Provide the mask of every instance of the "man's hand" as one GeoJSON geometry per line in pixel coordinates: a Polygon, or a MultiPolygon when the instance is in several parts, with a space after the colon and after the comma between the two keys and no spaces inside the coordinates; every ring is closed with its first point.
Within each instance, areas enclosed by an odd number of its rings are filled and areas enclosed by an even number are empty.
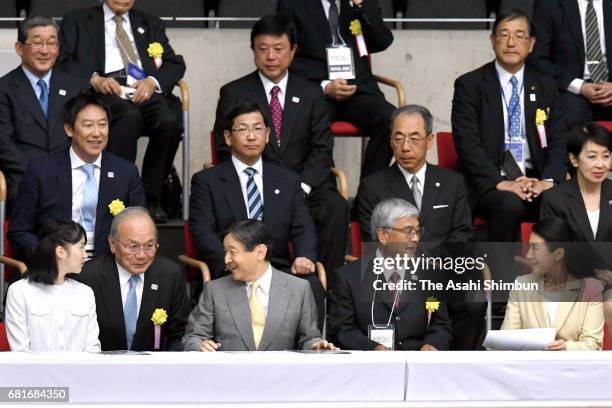
{"type": "Polygon", "coordinates": [[[336,351],[340,349],[336,347],[330,342],[325,341],[327,340],[322,340],[312,345],[312,350],[327,350],[336,351]]]}
{"type": "Polygon", "coordinates": [[[120,96],[122,92],[120,84],[112,77],[102,77],[97,75],[92,77],[89,84],[93,87],[96,92],[107,95],[112,94],[120,96]]]}
{"type": "Polygon", "coordinates": [[[424,344],[420,349],[420,351],[439,351],[435,347],[429,344],[424,344]]]}
{"type": "Polygon", "coordinates": [[[361,7],[361,4],[362,6],[364,0],[352,0],[353,5],[357,7],[361,7]]]}
{"type": "Polygon", "coordinates": [[[557,340],[553,342],[546,345],[545,346],[545,350],[548,351],[564,351],[568,349],[564,340],[557,340]]]}
{"type": "Polygon", "coordinates": [[[605,106],[612,106],[612,83],[608,82],[602,82],[597,84],[593,84],[596,91],[593,97],[590,101],[594,104],[605,106]]]}
{"type": "Polygon", "coordinates": [[[297,257],[294,261],[292,267],[291,272],[296,275],[306,275],[315,272],[315,264],[307,258],[303,257],[297,257]]]}
{"type": "Polygon", "coordinates": [[[345,79],[335,79],[327,84],[324,91],[325,95],[335,100],[340,101],[347,99],[355,93],[357,89],[357,85],[349,85],[345,79]]]}
{"type": "Polygon", "coordinates": [[[221,343],[214,342],[213,340],[204,340],[200,345],[200,351],[203,352],[214,352],[218,350],[221,345],[221,343]]]}
{"type": "Polygon", "coordinates": [[[374,351],[389,351],[390,349],[385,346],[381,344],[379,344],[379,345],[375,347],[374,351]]]}
{"type": "Polygon", "coordinates": [[[132,87],[136,89],[133,96],[132,100],[136,105],[141,104],[148,101],[151,97],[155,91],[157,86],[155,81],[151,77],[147,77],[132,84],[132,87]]]}
{"type": "Polygon", "coordinates": [[[504,191],[511,192],[515,194],[522,200],[527,201],[531,201],[532,195],[531,189],[533,185],[537,180],[529,178],[523,176],[513,181],[502,181],[496,185],[496,189],[500,191],[504,191]]]}
{"type": "Polygon", "coordinates": [[[581,95],[585,97],[589,102],[594,103],[593,101],[598,97],[598,89],[596,84],[584,82],[581,86],[580,91],[581,95]]]}
{"type": "Polygon", "coordinates": [[[531,186],[530,191],[532,195],[532,199],[537,197],[544,191],[553,187],[554,187],[554,183],[548,180],[538,180],[531,186]]]}

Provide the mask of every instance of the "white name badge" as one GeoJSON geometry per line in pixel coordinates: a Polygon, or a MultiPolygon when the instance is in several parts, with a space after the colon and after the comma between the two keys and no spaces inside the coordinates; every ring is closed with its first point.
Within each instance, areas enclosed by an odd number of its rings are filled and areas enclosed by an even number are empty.
{"type": "Polygon", "coordinates": [[[326,48],[329,80],[342,79],[355,79],[355,70],[352,52],[351,48],[344,45],[340,46],[331,46],[326,48]]]}
{"type": "Polygon", "coordinates": [[[386,347],[392,351],[394,350],[394,327],[392,324],[384,328],[376,328],[375,326],[371,325],[368,326],[368,335],[369,339],[382,345],[386,347]]]}

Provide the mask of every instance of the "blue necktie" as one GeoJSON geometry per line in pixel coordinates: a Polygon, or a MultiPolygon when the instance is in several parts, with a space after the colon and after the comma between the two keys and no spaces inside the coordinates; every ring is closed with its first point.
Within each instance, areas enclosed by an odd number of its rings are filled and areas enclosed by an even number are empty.
{"type": "Polygon", "coordinates": [[[93,232],[94,230],[94,222],[96,213],[98,197],[98,187],[94,173],[96,166],[93,164],[85,164],[82,166],[87,176],[84,189],[84,195],[82,209],[81,209],[83,221],[83,226],[86,231],[93,232]]]}
{"type": "Polygon", "coordinates": [[[128,350],[131,350],[132,343],[133,339],[136,329],[136,325],[138,316],[138,312],[136,290],[136,286],[139,280],[140,279],[138,275],[132,275],[129,281],[129,290],[127,295],[125,304],[124,309],[124,318],[126,331],[126,335],[128,350]]]}
{"type": "Polygon", "coordinates": [[[508,111],[509,126],[508,129],[508,135],[511,141],[522,138],[521,123],[521,112],[520,99],[518,89],[518,83],[517,78],[513,75],[510,80],[512,87],[512,94],[509,102],[508,111]]]}
{"type": "Polygon", "coordinates": [[[248,211],[250,219],[255,219],[261,221],[263,218],[263,204],[261,196],[258,188],[254,180],[254,176],[257,172],[254,168],[248,167],[243,171],[248,175],[247,186],[247,191],[248,211]]]}
{"type": "Polygon", "coordinates": [[[45,81],[41,79],[39,79],[37,83],[37,87],[38,87],[40,91],[39,100],[42,110],[46,118],[48,115],[48,98],[49,94],[47,85],[45,81]]]}

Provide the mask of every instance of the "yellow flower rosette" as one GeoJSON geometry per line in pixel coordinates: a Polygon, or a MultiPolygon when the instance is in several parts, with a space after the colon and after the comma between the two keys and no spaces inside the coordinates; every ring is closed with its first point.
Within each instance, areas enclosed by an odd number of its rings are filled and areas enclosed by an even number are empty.
{"type": "Polygon", "coordinates": [[[147,51],[150,58],[161,58],[163,54],[164,50],[162,45],[158,42],[154,42],[148,45],[147,51]]]}
{"type": "Polygon", "coordinates": [[[162,308],[157,308],[154,312],[151,319],[155,326],[159,326],[163,325],[166,321],[168,316],[166,311],[162,308]]]}
{"type": "Polygon", "coordinates": [[[115,199],[108,205],[110,212],[113,216],[115,216],[125,209],[125,206],[123,202],[119,199],[115,199]]]}
{"type": "Polygon", "coordinates": [[[536,112],[536,125],[543,125],[544,123],[548,118],[548,116],[545,110],[541,109],[537,109],[536,112]]]}
{"type": "Polygon", "coordinates": [[[440,303],[435,297],[428,297],[426,300],[425,305],[425,309],[429,312],[431,313],[436,311],[439,309],[440,303]]]}
{"type": "Polygon", "coordinates": [[[351,33],[355,36],[357,36],[362,34],[362,27],[360,21],[357,19],[355,19],[350,22],[350,28],[349,26],[351,33]]]}

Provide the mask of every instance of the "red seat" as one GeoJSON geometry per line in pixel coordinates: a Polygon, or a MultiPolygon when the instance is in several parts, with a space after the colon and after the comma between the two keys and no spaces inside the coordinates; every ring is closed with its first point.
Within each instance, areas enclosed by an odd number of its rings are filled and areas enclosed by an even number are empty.
{"type": "Polygon", "coordinates": [[[351,221],[350,227],[351,237],[351,255],[357,258],[361,258],[361,248],[362,238],[360,229],[360,225],[359,221],[351,221]]]}
{"type": "Polygon", "coordinates": [[[211,160],[213,165],[217,165],[219,163],[218,158],[216,153],[216,149],[214,137],[214,133],[212,130],[210,133],[210,144],[211,156],[211,160]]]}
{"type": "Polygon", "coordinates": [[[6,332],[5,322],[0,322],[0,352],[10,351],[10,348],[6,332]]]}
{"type": "Polygon", "coordinates": [[[342,121],[336,121],[331,124],[331,131],[334,136],[347,137],[361,137],[363,132],[358,128],[354,125],[348,122],[342,121]]]}
{"type": "Polygon", "coordinates": [[[189,225],[189,220],[183,224],[183,232],[186,254],[183,255],[179,255],[179,261],[186,265],[187,275],[187,279],[190,283],[195,280],[197,276],[201,277],[204,283],[210,281],[211,277],[209,269],[205,262],[198,260],[198,256],[197,249],[193,240],[189,225]]]}
{"type": "Polygon", "coordinates": [[[608,129],[608,131],[612,132],[612,121],[598,121],[597,123],[608,129]]]}

